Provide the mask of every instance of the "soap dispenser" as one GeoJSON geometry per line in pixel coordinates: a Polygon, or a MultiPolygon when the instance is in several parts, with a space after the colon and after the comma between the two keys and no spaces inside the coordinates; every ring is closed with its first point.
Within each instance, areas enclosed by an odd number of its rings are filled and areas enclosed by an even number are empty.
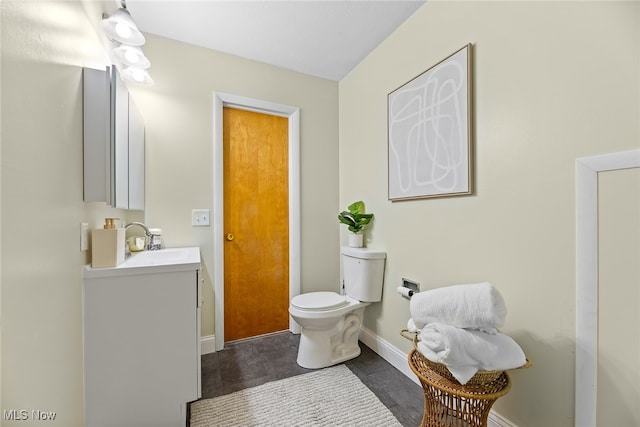
{"type": "Polygon", "coordinates": [[[105,224],[103,228],[93,230],[92,235],[92,267],[96,268],[115,267],[121,264],[125,259],[125,229],[121,227],[117,227],[116,222],[119,218],[105,218],[105,224]]]}

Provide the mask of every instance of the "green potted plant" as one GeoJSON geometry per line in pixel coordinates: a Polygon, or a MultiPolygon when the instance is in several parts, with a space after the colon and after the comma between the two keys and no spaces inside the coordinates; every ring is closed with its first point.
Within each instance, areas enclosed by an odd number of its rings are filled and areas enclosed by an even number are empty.
{"type": "Polygon", "coordinates": [[[373,217],[373,214],[369,214],[365,213],[365,206],[363,201],[356,201],[348,206],[347,211],[343,211],[338,214],[338,218],[339,222],[348,226],[348,230],[350,231],[348,245],[352,247],[363,247],[363,236],[362,231],[365,225],[369,224],[373,217]]]}

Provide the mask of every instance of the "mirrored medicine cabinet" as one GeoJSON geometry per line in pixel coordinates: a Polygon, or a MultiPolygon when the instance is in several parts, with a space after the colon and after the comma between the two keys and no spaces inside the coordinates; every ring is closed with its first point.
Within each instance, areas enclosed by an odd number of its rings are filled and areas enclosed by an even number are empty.
{"type": "Polygon", "coordinates": [[[144,210],[145,142],[145,131],[143,119],[131,97],[125,83],[120,77],[116,67],[107,67],[106,71],[87,68],[83,68],[83,98],[84,176],[84,202],[102,202],[119,209],[144,210]]]}

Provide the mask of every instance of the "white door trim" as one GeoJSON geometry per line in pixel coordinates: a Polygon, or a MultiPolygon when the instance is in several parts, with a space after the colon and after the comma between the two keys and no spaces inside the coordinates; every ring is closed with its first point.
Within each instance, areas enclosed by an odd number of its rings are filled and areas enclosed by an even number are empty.
{"type": "MultiPolygon", "coordinates": [[[[214,92],[213,97],[213,228],[214,271],[213,275],[215,307],[215,343],[216,351],[222,350],[224,346],[224,256],[223,179],[223,107],[231,107],[280,116],[288,118],[288,135],[289,223],[289,295],[290,299],[300,294],[300,141],[300,112],[298,108],[226,93],[214,92]]],[[[294,331],[296,327],[294,322],[290,317],[290,330],[294,331]]]]}
{"type": "Polygon", "coordinates": [[[640,150],[632,150],[576,159],[576,347],[575,398],[575,427],[596,427],[597,386],[598,346],[598,187],[598,172],[640,167],[640,150]]]}

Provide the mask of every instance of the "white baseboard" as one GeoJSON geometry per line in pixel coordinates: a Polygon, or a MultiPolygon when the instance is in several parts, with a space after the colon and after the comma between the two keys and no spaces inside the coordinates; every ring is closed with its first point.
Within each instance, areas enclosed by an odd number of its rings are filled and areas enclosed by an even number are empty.
{"type": "MultiPolygon", "coordinates": [[[[387,341],[379,337],[369,330],[361,326],[359,338],[364,344],[417,384],[421,384],[418,379],[409,366],[408,361],[408,355],[392,345],[387,341]]],[[[488,427],[518,427],[505,418],[493,411],[490,411],[488,419],[488,427]]]]}
{"type": "Polygon", "coordinates": [[[387,341],[379,337],[369,330],[363,327],[361,327],[359,338],[365,345],[375,352],[410,379],[420,386],[420,382],[409,366],[408,361],[408,355],[392,345],[387,341]]]}
{"type": "Polygon", "coordinates": [[[488,419],[488,427],[517,427],[516,425],[507,419],[492,410],[489,414],[488,419]]]}
{"type": "Polygon", "coordinates": [[[208,335],[210,336],[205,336],[200,338],[201,351],[201,355],[203,355],[216,352],[215,351],[215,335],[208,335]]]}

